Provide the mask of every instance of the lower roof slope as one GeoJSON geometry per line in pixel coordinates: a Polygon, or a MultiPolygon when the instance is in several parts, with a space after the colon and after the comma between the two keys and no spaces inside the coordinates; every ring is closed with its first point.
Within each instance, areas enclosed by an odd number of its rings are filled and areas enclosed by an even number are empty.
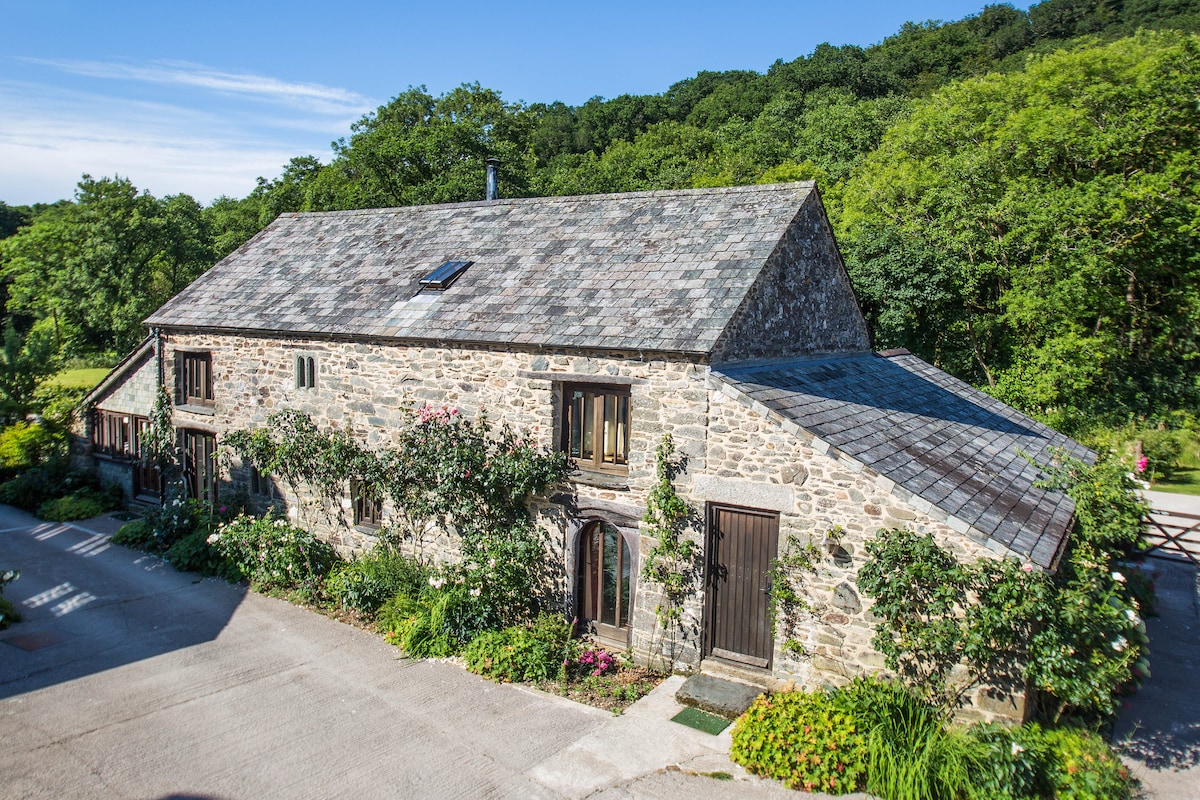
{"type": "Polygon", "coordinates": [[[1095,456],[1084,447],[904,351],[893,355],[859,354],[811,359],[713,366],[713,374],[744,395],[766,406],[861,464],[887,478],[987,538],[1047,569],[1055,566],[1070,529],[1075,504],[1064,493],[1035,486],[1041,471],[1024,456],[1041,465],[1051,461],[1053,447],[1090,462],[1095,456]]]}

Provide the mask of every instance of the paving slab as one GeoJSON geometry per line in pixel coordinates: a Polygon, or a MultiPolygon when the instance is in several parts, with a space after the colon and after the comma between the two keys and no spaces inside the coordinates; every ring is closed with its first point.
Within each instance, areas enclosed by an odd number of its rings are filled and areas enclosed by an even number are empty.
{"type": "Polygon", "coordinates": [[[680,703],[729,719],[735,719],[747,710],[757,697],[764,692],[765,688],[704,674],[696,674],[687,678],[678,689],[675,696],[680,703]]]}

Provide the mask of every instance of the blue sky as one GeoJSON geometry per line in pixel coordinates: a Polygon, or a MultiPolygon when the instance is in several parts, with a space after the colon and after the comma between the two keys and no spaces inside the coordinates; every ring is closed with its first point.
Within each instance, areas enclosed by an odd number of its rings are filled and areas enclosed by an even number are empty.
{"type": "Polygon", "coordinates": [[[242,2],[41,0],[8,5],[4,12],[6,34],[0,41],[0,201],[21,204],[69,198],[81,174],[124,176],[158,196],[186,192],[206,204],[219,195],[245,196],[258,176],[275,177],[290,157],[311,153],[328,162],[331,141],[347,134],[350,123],[410,86],[425,85],[435,96],[468,81],[496,89],[508,101],[581,103],[593,96],[658,93],[701,70],[765,69],[777,59],[790,60],[809,53],[820,43],[870,45],[895,32],[905,20],[955,20],[983,9],[984,0],[843,0],[839,2],[626,2],[591,3],[377,2],[242,2]]]}

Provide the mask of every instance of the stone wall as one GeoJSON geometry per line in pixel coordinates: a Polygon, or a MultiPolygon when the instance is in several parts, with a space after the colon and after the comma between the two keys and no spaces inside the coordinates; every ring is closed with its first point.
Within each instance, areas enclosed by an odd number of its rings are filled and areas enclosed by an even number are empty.
{"type": "MultiPolygon", "coordinates": [[[[998,555],[992,549],[957,532],[944,520],[915,508],[898,494],[893,483],[850,458],[833,454],[827,445],[802,431],[786,430],[782,417],[759,406],[727,384],[710,378],[711,397],[708,443],[709,475],[696,477],[692,494],[695,502],[710,501],[752,506],[780,512],[780,549],[790,536],[818,545],[823,555],[814,573],[807,577],[808,600],[815,613],[802,619],[801,656],[784,652],[782,637],[776,636],[773,658],[773,672],[807,688],[842,685],[857,675],[885,670],[883,658],[871,645],[876,619],[870,611],[871,601],[857,590],[857,572],[866,558],[865,545],[882,528],[904,528],[920,534],[932,533],[938,543],[965,561],[998,555]],[[836,542],[826,539],[830,531],[836,531],[836,542]]],[[[1019,718],[1025,713],[1021,696],[993,698],[982,689],[974,691],[966,718],[1019,718]]]]}
{"type": "Polygon", "coordinates": [[[713,362],[840,352],[864,352],[870,349],[870,336],[818,195],[815,188],[808,196],[729,326],[719,339],[713,353],[713,362]]]}
{"type": "MultiPolygon", "coordinates": [[[[579,473],[576,480],[535,503],[536,515],[558,565],[566,610],[573,608],[570,581],[581,532],[590,520],[603,519],[617,525],[641,563],[654,544],[641,520],[655,475],[654,452],[664,433],[672,433],[684,463],[675,485],[696,515],[687,533],[703,552],[705,505],[719,503],[776,511],[780,514],[780,543],[790,536],[821,541],[835,527],[843,531],[840,546],[820,567],[810,598],[821,611],[800,636],[804,656],[787,654],[776,640],[773,664],[775,674],[808,686],[843,683],[861,672],[882,669],[882,658],[869,646],[874,626],[868,602],[855,589],[866,541],[881,527],[902,527],[933,534],[963,559],[992,555],[988,548],[956,532],[927,507],[920,511],[900,496],[894,484],[824,446],[713,377],[700,362],[641,359],[636,354],[529,351],[222,335],[172,334],[167,339],[165,364],[172,365],[175,347],[211,352],[215,403],[213,410],[176,408],[175,424],[223,434],[232,429],[262,425],[269,414],[290,407],[309,413],[319,426],[348,430],[369,446],[385,447],[414,410],[426,404],[450,406],[528,431],[542,448],[556,447],[564,382],[624,383],[631,389],[631,451],[628,477],[597,477],[579,473]],[[296,388],[296,356],[317,358],[317,387],[296,388]]],[[[696,591],[685,603],[677,637],[664,641],[656,629],[657,587],[635,581],[631,647],[639,658],[666,661],[678,669],[697,669],[701,656],[705,596],[697,573],[696,591]]],[[[371,546],[371,532],[348,525],[349,496],[341,505],[306,519],[345,554],[371,546]]],[[[431,534],[424,553],[445,561],[456,557],[452,538],[431,534]]],[[[248,470],[234,460],[225,478],[232,484],[248,485],[248,470]]],[[[314,497],[286,497],[291,508],[314,497]]]]}

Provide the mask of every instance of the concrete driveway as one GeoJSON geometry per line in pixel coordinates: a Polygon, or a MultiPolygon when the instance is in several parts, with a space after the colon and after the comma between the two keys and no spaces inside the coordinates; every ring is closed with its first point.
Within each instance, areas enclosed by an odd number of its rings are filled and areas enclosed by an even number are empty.
{"type": "Polygon", "coordinates": [[[4,592],[25,614],[25,620],[0,634],[0,794],[7,798],[509,798],[595,797],[600,798],[793,798],[797,795],[773,783],[749,779],[727,760],[728,732],[716,738],[673,723],[675,679],[619,717],[535,691],[490,683],[452,664],[402,661],[395,649],[371,634],[224,582],[176,572],[159,560],[108,543],[114,523],[49,524],[0,506],[0,568],[20,567],[23,577],[4,592]],[[730,782],[692,774],[720,771],[739,776],[730,782]]]}

